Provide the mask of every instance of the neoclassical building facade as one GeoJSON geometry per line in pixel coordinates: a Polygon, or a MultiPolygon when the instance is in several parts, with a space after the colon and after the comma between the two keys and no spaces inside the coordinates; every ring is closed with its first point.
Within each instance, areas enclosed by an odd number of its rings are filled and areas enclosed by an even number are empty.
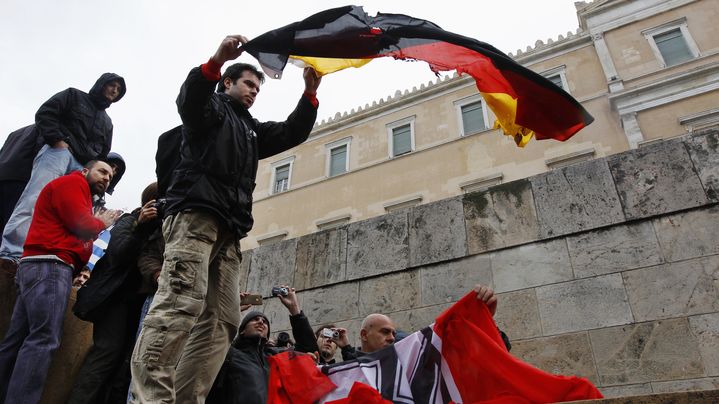
{"type": "Polygon", "coordinates": [[[597,0],[591,3],[575,2],[579,27],[574,31],[510,54],[517,62],[545,76],[574,96],[595,118],[595,122],[566,142],[534,141],[519,150],[511,139],[493,128],[494,117],[481,98],[471,78],[454,76],[423,84],[334,117],[317,124],[307,142],[293,149],[260,162],[254,199],[255,226],[243,248],[248,249],[284,239],[293,238],[416,205],[431,202],[526,177],[588,159],[611,155],[664,139],[719,125],[719,0],[597,0]]]}

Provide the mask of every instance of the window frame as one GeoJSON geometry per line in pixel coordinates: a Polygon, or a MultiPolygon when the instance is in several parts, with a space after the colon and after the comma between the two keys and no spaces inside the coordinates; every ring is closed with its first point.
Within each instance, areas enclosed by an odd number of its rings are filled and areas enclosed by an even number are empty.
{"type": "Polygon", "coordinates": [[[697,45],[688,29],[688,25],[685,17],[668,22],[662,24],[642,31],[642,35],[646,38],[655,56],[659,63],[661,68],[673,67],[685,63],[689,62],[700,57],[701,54],[697,45]],[[683,62],[668,66],[655,40],[655,36],[663,34],[676,29],[679,29],[686,44],[693,58],[683,62]]]}
{"type": "Polygon", "coordinates": [[[568,82],[566,78],[566,65],[562,65],[546,70],[539,74],[551,81],[550,78],[554,76],[559,76],[562,86],[561,88],[567,93],[571,94],[569,88],[568,82]]]}
{"type": "Polygon", "coordinates": [[[269,191],[269,195],[274,195],[283,193],[291,190],[293,168],[295,157],[294,155],[271,163],[271,177],[269,191]],[[289,164],[288,176],[287,181],[287,189],[280,191],[275,191],[277,169],[282,167],[289,164]]]}
{"type": "Polygon", "coordinates": [[[409,117],[390,123],[386,125],[388,142],[388,150],[389,158],[391,159],[399,157],[413,153],[416,149],[415,140],[415,125],[416,115],[414,115],[409,117]],[[397,155],[394,154],[394,141],[393,143],[394,135],[394,129],[407,125],[408,123],[410,126],[410,151],[397,155]]]}
{"type": "Polygon", "coordinates": [[[325,145],[326,154],[325,175],[326,178],[331,178],[339,176],[348,173],[350,170],[350,163],[349,165],[352,136],[351,136],[326,144],[325,145]],[[332,151],[345,145],[346,149],[345,171],[331,176],[330,168],[331,170],[331,155],[332,151]]]}
{"type": "Polygon", "coordinates": [[[471,136],[477,134],[490,130],[488,107],[486,102],[480,94],[476,94],[471,96],[456,100],[453,103],[455,107],[457,118],[459,133],[459,137],[471,136]],[[465,106],[475,103],[476,102],[481,102],[484,125],[484,129],[469,134],[465,133],[462,109],[465,106]]]}

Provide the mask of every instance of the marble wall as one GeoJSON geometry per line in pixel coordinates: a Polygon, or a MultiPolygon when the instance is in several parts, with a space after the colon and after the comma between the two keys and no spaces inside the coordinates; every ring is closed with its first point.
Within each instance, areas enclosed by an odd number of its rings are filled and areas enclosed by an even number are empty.
{"type": "MultiPolygon", "coordinates": [[[[354,344],[362,317],[376,311],[390,315],[401,330],[412,331],[425,326],[478,283],[491,285],[500,296],[496,322],[512,338],[514,355],[548,372],[586,376],[610,397],[719,387],[719,204],[719,132],[711,131],[657,143],[605,158],[577,164],[525,179],[495,186],[486,191],[457,197],[254,249],[244,254],[245,289],[268,295],[273,284],[288,283],[297,287],[303,310],[314,325],[333,322],[348,329],[354,344]]],[[[275,332],[290,329],[286,309],[274,298],[268,296],[263,307],[275,332]]]]}

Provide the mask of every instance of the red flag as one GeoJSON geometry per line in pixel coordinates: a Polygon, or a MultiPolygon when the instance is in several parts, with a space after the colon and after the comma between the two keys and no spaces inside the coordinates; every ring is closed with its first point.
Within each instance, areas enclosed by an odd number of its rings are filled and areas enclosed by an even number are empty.
{"type": "Polygon", "coordinates": [[[347,397],[340,399],[326,402],[326,404],[390,404],[393,402],[383,399],[379,392],[366,384],[359,382],[354,382],[347,397]]]}
{"type": "Polygon", "coordinates": [[[441,341],[442,358],[451,374],[450,380],[454,383],[462,401],[466,403],[483,402],[501,402],[505,400],[509,402],[555,402],[601,398],[601,393],[587,380],[583,378],[553,375],[533,367],[510,355],[506,350],[488,308],[481,302],[477,300],[475,292],[471,292],[438,317],[434,326],[434,332],[441,341]]]}
{"type": "Polygon", "coordinates": [[[315,364],[314,360],[310,355],[298,353],[294,351],[288,351],[269,357],[270,367],[270,375],[268,385],[268,404],[309,404],[313,403],[330,391],[334,390],[336,387],[329,378],[322,374],[315,364]]]}

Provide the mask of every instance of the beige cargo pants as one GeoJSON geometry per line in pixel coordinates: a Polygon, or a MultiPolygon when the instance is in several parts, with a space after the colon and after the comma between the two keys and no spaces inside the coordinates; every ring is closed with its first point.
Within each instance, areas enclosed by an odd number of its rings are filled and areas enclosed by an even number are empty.
{"type": "Polygon", "coordinates": [[[131,403],[192,403],[204,401],[223,362],[240,321],[239,273],[241,257],[238,237],[211,213],[200,211],[186,211],[166,218],[163,224],[163,234],[166,242],[163,266],[156,294],[145,319],[132,356],[131,403]]]}

